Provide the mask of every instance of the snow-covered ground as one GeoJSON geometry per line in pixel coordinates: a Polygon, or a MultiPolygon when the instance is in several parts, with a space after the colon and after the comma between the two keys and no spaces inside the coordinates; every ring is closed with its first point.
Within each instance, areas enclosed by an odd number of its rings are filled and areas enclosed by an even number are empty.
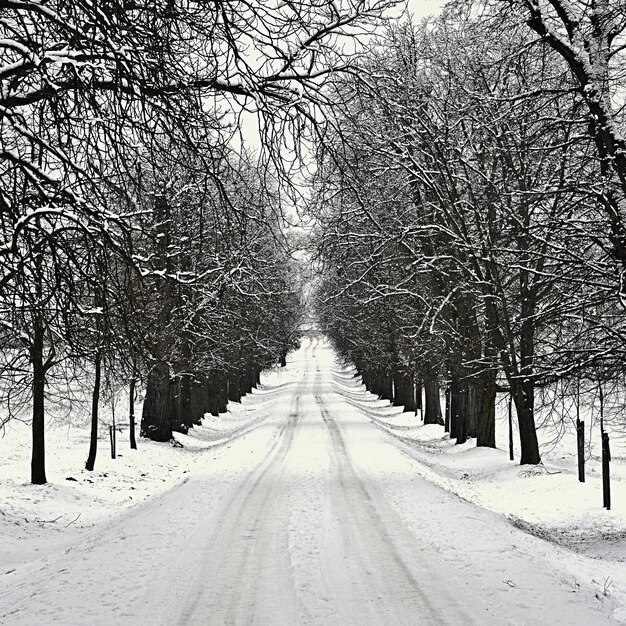
{"type": "MultiPolygon", "coordinates": [[[[244,397],[241,404],[230,403],[228,412],[217,418],[207,414],[201,426],[190,430],[188,436],[175,432],[175,438],[183,447],[176,447],[171,443],[157,443],[137,437],[138,450],[130,450],[127,421],[117,434],[116,459],[111,458],[107,423],[111,423],[111,405],[101,407],[101,430],[95,469],[92,473],[84,469],[89,447],[88,405],[78,402],[73,404],[74,415],[57,405],[52,423],[46,433],[46,460],[48,484],[30,485],[30,427],[23,421],[8,421],[0,437],[0,574],[35,559],[76,543],[85,532],[184,482],[211,451],[229,447],[231,441],[254,428],[268,416],[275,393],[296,376],[298,371],[278,369],[264,373],[264,385],[251,396],[244,397]]],[[[119,395],[115,407],[118,423],[128,414],[128,396],[119,395]]],[[[137,415],[141,416],[141,401],[136,406],[137,415]]]]}
{"type": "MultiPolygon", "coordinates": [[[[553,425],[539,429],[543,463],[539,466],[519,466],[518,430],[514,421],[514,462],[509,461],[508,442],[508,423],[505,404],[499,406],[497,430],[497,449],[477,448],[475,439],[458,446],[445,434],[442,426],[424,425],[419,418],[368,394],[349,369],[335,374],[335,382],[355,409],[366,415],[378,426],[396,438],[404,451],[419,462],[418,469],[420,475],[469,501],[507,516],[512,523],[535,534],[593,557],[626,562],[626,460],[623,436],[618,432],[612,433],[612,451],[611,476],[612,510],[608,511],[603,508],[600,432],[597,424],[587,436],[586,482],[578,482],[576,438],[573,422],[560,422],[558,437],[553,425]]],[[[591,422],[587,409],[587,424],[591,422]]]]}
{"type": "MultiPolygon", "coordinates": [[[[602,510],[598,463],[591,460],[586,484],[577,483],[573,442],[568,434],[544,456],[546,467],[530,471],[510,462],[504,450],[478,450],[470,443],[454,447],[438,426],[422,426],[419,419],[370,396],[349,369],[340,367],[325,342],[304,340],[302,349],[291,357],[288,367],[265,376],[263,386],[218,419],[211,418],[179,440],[184,448],[140,440],[137,452],[118,439],[119,459],[111,460],[104,439],[94,473],[82,470],[87,450],[87,429],[55,427],[48,432],[48,486],[28,485],[28,429],[21,423],[10,423],[0,445],[0,624],[207,624],[411,624],[592,624],[626,622],[626,568],[622,538],[626,525],[624,462],[613,461],[613,511],[602,510]],[[535,535],[543,535],[559,543],[547,542],[535,535]]],[[[499,423],[499,446],[505,447],[506,429],[499,423]]]]}

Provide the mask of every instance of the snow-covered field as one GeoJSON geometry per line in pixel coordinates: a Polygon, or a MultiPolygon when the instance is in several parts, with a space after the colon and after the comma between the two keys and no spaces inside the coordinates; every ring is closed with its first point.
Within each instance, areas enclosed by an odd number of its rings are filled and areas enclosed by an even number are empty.
{"type": "MultiPolygon", "coordinates": [[[[30,485],[30,427],[23,421],[9,421],[0,437],[0,536],[2,540],[0,551],[0,575],[16,566],[76,543],[85,531],[121,515],[125,511],[173,488],[187,479],[200,462],[204,462],[212,450],[227,448],[232,440],[246,433],[267,417],[274,392],[294,377],[294,372],[278,370],[265,372],[263,388],[244,398],[242,404],[229,403],[229,412],[217,418],[207,414],[202,425],[189,431],[189,435],[175,433],[175,438],[183,447],[176,447],[171,443],[157,443],[138,437],[138,450],[130,450],[127,425],[117,433],[116,460],[111,458],[107,423],[111,421],[111,406],[103,406],[101,410],[102,429],[100,435],[95,469],[92,473],[84,469],[89,447],[88,416],[84,405],[74,404],[79,415],[73,416],[57,410],[55,420],[46,433],[47,485],[30,485]]],[[[128,398],[121,394],[115,408],[118,420],[128,413],[128,398]]],[[[137,416],[141,416],[141,401],[136,407],[137,416]]]]}
{"type": "Polygon", "coordinates": [[[29,458],[28,427],[11,421],[0,443],[0,624],[18,624],[275,623],[389,623],[582,624],[626,622],[626,469],[616,438],[613,453],[613,511],[602,510],[599,462],[591,459],[585,485],[577,482],[574,440],[570,432],[547,450],[554,433],[545,430],[544,467],[530,470],[508,460],[505,422],[498,424],[498,450],[475,449],[473,442],[454,447],[438,426],[422,426],[419,419],[369,395],[349,369],[339,367],[326,343],[304,340],[302,349],[292,356],[287,368],[263,375],[263,386],[219,418],[209,417],[188,436],[176,435],[183,448],[140,440],[137,452],[128,449],[126,432],[118,435],[118,459],[110,459],[107,439],[102,439],[95,473],[82,470],[88,447],[88,429],[56,425],[48,431],[48,485],[32,486],[27,482],[29,458]],[[424,619],[405,620],[418,611],[424,619]]]}
{"type": "Polygon", "coordinates": [[[587,432],[586,482],[580,484],[578,477],[575,430],[572,423],[559,423],[560,433],[557,441],[552,426],[539,430],[543,462],[541,466],[519,466],[518,431],[514,422],[514,462],[509,461],[508,442],[508,425],[504,406],[500,406],[497,428],[497,449],[477,448],[473,439],[459,446],[445,435],[443,427],[435,425],[423,425],[420,419],[366,393],[359,381],[348,370],[334,375],[337,383],[345,392],[354,407],[403,444],[402,449],[418,461],[420,475],[474,503],[507,516],[512,523],[537,535],[597,558],[626,562],[626,461],[623,436],[614,432],[611,443],[612,458],[611,471],[612,510],[603,509],[600,432],[597,425],[591,433],[587,432]]]}

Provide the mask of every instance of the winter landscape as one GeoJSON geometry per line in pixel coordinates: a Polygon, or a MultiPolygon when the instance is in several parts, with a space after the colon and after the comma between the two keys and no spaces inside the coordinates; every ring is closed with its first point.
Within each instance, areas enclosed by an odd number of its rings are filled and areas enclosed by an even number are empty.
{"type": "Polygon", "coordinates": [[[96,473],[81,468],[88,437],[79,429],[51,429],[50,483],[35,488],[22,480],[29,433],[23,424],[12,424],[2,442],[2,485],[3,583],[0,614],[3,624],[123,624],[234,623],[289,624],[425,623],[434,624],[583,624],[620,623],[626,620],[626,572],[623,531],[626,521],[624,463],[615,473],[614,498],[620,503],[609,514],[600,506],[602,496],[597,462],[584,488],[578,482],[571,445],[550,451],[540,472],[527,472],[500,450],[475,448],[475,442],[455,447],[439,425],[423,426],[419,418],[368,393],[350,368],[339,365],[327,340],[306,338],[285,367],[267,374],[265,383],[218,418],[207,417],[200,426],[174,437],[183,447],[141,441],[137,450],[126,450],[114,461],[103,456],[96,473]]]}
{"type": "Polygon", "coordinates": [[[186,624],[245,625],[587,625],[626,624],[626,8],[621,0],[343,0],[253,1],[163,0],[3,0],[0,4],[0,624],[9,626],[186,624]]]}

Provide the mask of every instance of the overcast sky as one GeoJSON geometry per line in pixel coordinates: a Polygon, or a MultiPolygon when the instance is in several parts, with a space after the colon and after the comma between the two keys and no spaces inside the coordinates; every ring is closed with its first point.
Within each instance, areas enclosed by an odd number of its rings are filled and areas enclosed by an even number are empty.
{"type": "MultiPolygon", "coordinates": [[[[413,14],[415,22],[419,22],[421,18],[425,17],[429,15],[438,14],[443,6],[449,0],[408,0],[408,4],[409,12],[413,14]]],[[[254,116],[244,115],[244,141],[248,148],[254,150],[258,149],[260,145],[260,141],[256,121],[254,116]]]]}
{"type": "Polygon", "coordinates": [[[437,14],[447,0],[409,0],[409,11],[414,14],[417,19],[428,15],[437,14]]]}

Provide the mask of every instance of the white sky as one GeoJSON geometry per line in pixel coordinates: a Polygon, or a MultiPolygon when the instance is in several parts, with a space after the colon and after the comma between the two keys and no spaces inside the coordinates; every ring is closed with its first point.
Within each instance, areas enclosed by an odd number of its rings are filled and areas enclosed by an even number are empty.
{"type": "Polygon", "coordinates": [[[417,20],[428,15],[437,14],[446,2],[446,0],[409,0],[408,4],[410,13],[413,13],[417,20]]]}
{"type": "MultiPolygon", "coordinates": [[[[439,13],[441,9],[448,0],[408,0],[407,4],[409,12],[414,16],[414,21],[418,22],[424,17],[439,13]]],[[[260,140],[255,116],[249,115],[244,115],[243,140],[246,146],[252,150],[257,150],[260,146],[260,140]]]]}

